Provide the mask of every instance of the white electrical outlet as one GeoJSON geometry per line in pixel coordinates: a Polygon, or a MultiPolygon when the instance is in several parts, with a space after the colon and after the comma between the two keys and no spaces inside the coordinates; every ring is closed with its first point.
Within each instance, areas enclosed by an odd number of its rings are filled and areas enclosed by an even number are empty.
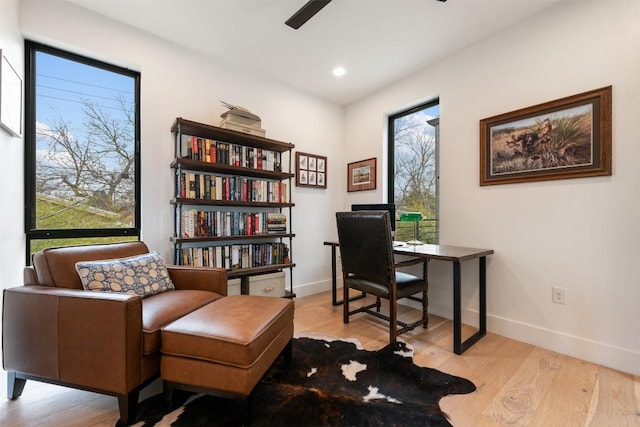
{"type": "Polygon", "coordinates": [[[565,288],[557,287],[552,287],[552,299],[553,303],[562,304],[566,304],[566,290],[565,288]]]}

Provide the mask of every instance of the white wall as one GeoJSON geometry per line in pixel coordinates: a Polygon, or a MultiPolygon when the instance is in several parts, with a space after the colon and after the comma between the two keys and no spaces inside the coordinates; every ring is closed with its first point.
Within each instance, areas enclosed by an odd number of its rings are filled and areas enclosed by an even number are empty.
{"type": "MultiPolygon", "coordinates": [[[[426,97],[441,97],[440,206],[441,244],[495,249],[495,255],[488,258],[488,330],[635,374],[640,374],[640,281],[636,269],[640,262],[640,199],[638,189],[640,148],[636,129],[640,104],[640,3],[634,0],[568,1],[451,56],[348,107],[345,116],[347,161],[383,156],[385,116],[426,97]],[[479,187],[479,120],[491,116],[609,85],[613,86],[613,176],[484,187],[479,187]],[[560,286],[567,289],[567,305],[558,305],[551,302],[551,286],[560,286]]],[[[451,266],[433,261],[430,268],[430,311],[451,317],[451,266]]],[[[463,265],[463,277],[471,283],[464,287],[467,321],[477,323],[476,264],[463,265]]],[[[359,194],[348,197],[347,203],[355,202],[359,194]]],[[[383,191],[377,190],[378,199],[383,200],[383,191]]]]}

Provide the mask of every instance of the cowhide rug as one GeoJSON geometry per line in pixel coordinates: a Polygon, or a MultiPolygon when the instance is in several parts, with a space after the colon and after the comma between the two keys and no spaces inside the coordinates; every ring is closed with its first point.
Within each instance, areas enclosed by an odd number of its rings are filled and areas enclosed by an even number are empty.
{"type": "MultiPolygon", "coordinates": [[[[332,341],[302,337],[293,339],[293,362],[286,368],[279,360],[258,384],[250,401],[250,426],[451,426],[438,404],[441,398],[450,394],[463,394],[475,391],[475,385],[468,380],[429,368],[416,366],[413,362],[413,349],[401,341],[376,351],[361,350],[358,342],[332,341]]],[[[239,403],[206,395],[182,393],[176,396],[182,406],[170,413],[164,413],[161,394],[152,397],[139,404],[139,423],[135,426],[208,426],[240,426],[246,419],[239,403]]]]}

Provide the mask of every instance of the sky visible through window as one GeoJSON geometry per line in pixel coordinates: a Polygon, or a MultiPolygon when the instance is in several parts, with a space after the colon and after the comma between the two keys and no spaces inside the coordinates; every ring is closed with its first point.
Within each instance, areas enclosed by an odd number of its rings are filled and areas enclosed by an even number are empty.
{"type": "Polygon", "coordinates": [[[36,73],[36,102],[37,122],[47,126],[61,116],[72,125],[72,129],[77,128],[80,135],[83,121],[83,106],[86,100],[101,108],[117,113],[122,113],[119,99],[123,98],[130,109],[134,109],[134,80],[130,77],[85,64],[42,52],[37,52],[36,59],[37,66],[36,73]]]}

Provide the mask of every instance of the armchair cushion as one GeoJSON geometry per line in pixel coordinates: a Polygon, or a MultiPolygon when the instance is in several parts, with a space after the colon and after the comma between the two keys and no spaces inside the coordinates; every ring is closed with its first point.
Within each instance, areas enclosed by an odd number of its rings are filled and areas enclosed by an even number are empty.
{"type": "Polygon", "coordinates": [[[175,289],[166,267],[158,252],[153,252],[126,258],[93,261],[78,261],[75,266],[85,290],[91,291],[112,292],[126,293],[146,297],[162,292],[175,289]]]}
{"type": "Polygon", "coordinates": [[[175,291],[161,293],[142,299],[143,352],[147,355],[159,352],[160,350],[161,328],[166,325],[201,307],[224,297],[218,293],[201,290],[177,290],[175,291]]]}

